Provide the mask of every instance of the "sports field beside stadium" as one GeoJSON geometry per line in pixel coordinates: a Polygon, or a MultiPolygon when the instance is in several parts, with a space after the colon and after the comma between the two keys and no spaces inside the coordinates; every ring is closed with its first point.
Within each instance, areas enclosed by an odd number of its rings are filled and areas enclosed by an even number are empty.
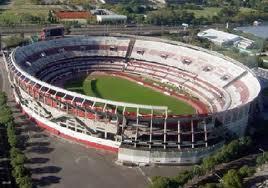
{"type": "Polygon", "coordinates": [[[163,106],[167,106],[172,114],[191,114],[195,113],[195,109],[188,104],[173,97],[171,97],[147,87],[145,87],[136,83],[123,78],[106,75],[96,75],[92,76],[88,76],[85,80],[85,78],[77,79],[72,81],[68,81],[64,86],[65,89],[76,92],[95,97],[117,101],[133,103],[149,105],[163,106]]]}

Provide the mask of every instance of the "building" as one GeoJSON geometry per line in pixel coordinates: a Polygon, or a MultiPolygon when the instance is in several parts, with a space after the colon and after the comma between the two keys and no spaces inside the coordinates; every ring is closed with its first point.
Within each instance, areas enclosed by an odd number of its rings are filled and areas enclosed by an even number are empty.
{"type": "MultiPolygon", "coordinates": [[[[189,164],[196,163],[220,147],[230,135],[243,136],[249,120],[255,112],[258,97],[260,90],[260,84],[254,73],[248,68],[236,61],[217,53],[197,47],[173,41],[138,36],[124,37],[93,37],[77,36],[39,42],[26,46],[16,48],[9,54],[4,54],[4,61],[13,90],[16,102],[37,124],[55,134],[95,147],[118,152],[118,161],[139,164],[189,164]],[[182,99],[193,106],[196,110],[196,114],[186,114],[182,115],[170,114],[168,107],[128,103],[87,96],[66,90],[56,85],[72,78],[75,79],[75,75],[86,75],[93,71],[111,72],[115,74],[140,77],[139,82],[144,82],[144,78],[148,78],[153,82],[152,87],[161,81],[172,85],[183,91],[182,99]]],[[[164,86],[163,93],[176,94],[164,86]]]]}
{"type": "Polygon", "coordinates": [[[237,35],[221,31],[213,29],[209,29],[198,33],[198,37],[207,39],[215,44],[220,46],[231,47],[235,47],[242,50],[246,50],[251,49],[254,45],[254,41],[237,35]]]}
{"type": "Polygon", "coordinates": [[[97,22],[100,23],[109,23],[107,22],[112,23],[126,23],[127,19],[127,16],[121,15],[97,15],[96,18],[97,22]]]}
{"type": "Polygon", "coordinates": [[[92,18],[92,16],[90,12],[86,11],[59,11],[54,13],[57,20],[61,22],[77,22],[83,24],[87,24],[87,21],[92,18]]]}
{"type": "Polygon", "coordinates": [[[237,35],[236,35],[229,33],[213,29],[209,29],[198,33],[198,37],[203,38],[205,38],[209,40],[215,44],[221,46],[231,45],[235,42],[239,41],[240,39],[241,38],[237,35]]]}
{"type": "Polygon", "coordinates": [[[95,10],[91,10],[91,14],[96,15],[96,19],[98,23],[126,23],[127,19],[127,16],[123,15],[119,15],[109,10],[105,9],[93,9],[95,10]]]}
{"type": "Polygon", "coordinates": [[[254,46],[254,41],[251,40],[243,37],[241,37],[239,41],[235,42],[234,43],[234,47],[238,47],[236,48],[244,50],[252,49],[254,46]]]}

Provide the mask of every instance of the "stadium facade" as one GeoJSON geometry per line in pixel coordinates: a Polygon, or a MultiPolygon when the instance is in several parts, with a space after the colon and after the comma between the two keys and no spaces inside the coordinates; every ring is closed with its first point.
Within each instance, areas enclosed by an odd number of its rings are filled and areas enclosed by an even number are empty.
{"type": "Polygon", "coordinates": [[[118,160],[122,162],[141,163],[148,164],[152,163],[165,164],[186,164],[195,163],[215,150],[223,144],[226,137],[233,135],[242,136],[245,132],[248,122],[254,111],[260,88],[258,80],[251,70],[239,63],[229,58],[214,52],[181,43],[159,39],[135,36],[123,37],[90,37],[78,36],[74,37],[39,42],[26,46],[17,48],[4,57],[7,70],[9,74],[9,79],[13,86],[15,99],[22,109],[26,113],[40,126],[55,134],[95,147],[118,152],[118,160]],[[177,92],[184,93],[181,97],[184,101],[195,101],[196,114],[175,115],[169,113],[168,107],[136,104],[114,101],[92,97],[65,90],[59,83],[63,80],[68,80],[77,75],[87,75],[94,71],[107,72],[120,75],[134,75],[155,80],[154,87],[161,87],[158,83],[164,83],[171,86],[162,88],[165,94],[174,96],[177,92]],[[197,108],[203,105],[207,106],[203,111],[197,108]]]}

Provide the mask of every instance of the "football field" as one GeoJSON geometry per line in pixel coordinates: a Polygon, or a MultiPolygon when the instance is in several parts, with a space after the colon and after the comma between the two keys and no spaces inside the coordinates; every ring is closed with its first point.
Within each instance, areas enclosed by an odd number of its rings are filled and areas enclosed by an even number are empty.
{"type": "Polygon", "coordinates": [[[147,87],[145,87],[136,83],[123,78],[106,75],[93,75],[95,76],[90,76],[86,78],[69,81],[64,85],[65,89],[83,94],[90,96],[117,101],[124,102],[142,104],[147,105],[164,106],[168,106],[170,114],[191,114],[195,113],[195,109],[188,104],[173,97],[171,97],[147,87]]]}

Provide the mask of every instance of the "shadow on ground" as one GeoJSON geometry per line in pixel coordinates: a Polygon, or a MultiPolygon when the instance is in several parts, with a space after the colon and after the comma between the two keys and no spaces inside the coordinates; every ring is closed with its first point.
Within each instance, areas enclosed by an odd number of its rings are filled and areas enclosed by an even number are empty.
{"type": "Polygon", "coordinates": [[[19,136],[19,146],[25,153],[28,159],[25,165],[30,171],[32,175],[33,187],[39,187],[52,185],[60,182],[61,178],[56,175],[58,173],[63,169],[58,166],[54,166],[49,164],[50,161],[49,154],[53,152],[54,148],[50,146],[50,141],[46,132],[41,128],[37,127],[35,123],[25,115],[18,109],[13,101],[11,101],[10,104],[15,120],[16,130],[19,136]]]}

